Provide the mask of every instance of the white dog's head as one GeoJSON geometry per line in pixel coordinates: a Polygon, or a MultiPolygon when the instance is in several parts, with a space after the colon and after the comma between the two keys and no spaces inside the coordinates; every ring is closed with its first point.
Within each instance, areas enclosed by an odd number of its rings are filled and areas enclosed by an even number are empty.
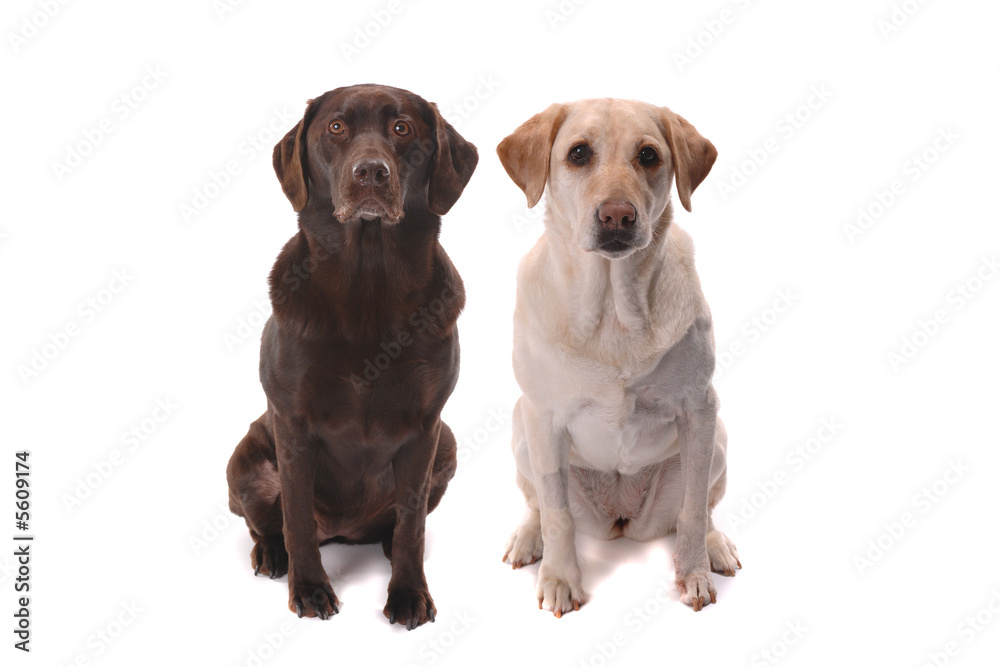
{"type": "Polygon", "coordinates": [[[691,211],[690,195],[708,174],[717,156],[716,148],[687,121],[666,108],[635,101],[604,98],[553,105],[526,121],[498,145],[497,152],[509,176],[525,193],[529,208],[538,203],[548,182],[548,205],[557,220],[570,227],[562,231],[585,251],[596,252],[610,259],[623,258],[650,244],[655,223],[660,219],[669,201],[672,178],[676,180],[678,195],[684,208],[691,211]]]}

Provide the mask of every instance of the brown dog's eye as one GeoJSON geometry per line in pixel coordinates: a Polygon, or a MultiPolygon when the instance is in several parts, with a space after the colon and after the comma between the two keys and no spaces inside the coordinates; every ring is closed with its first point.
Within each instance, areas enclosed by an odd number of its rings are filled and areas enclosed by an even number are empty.
{"type": "Polygon", "coordinates": [[[572,162],[576,164],[584,164],[589,160],[591,153],[589,146],[585,144],[579,144],[572,148],[569,153],[569,157],[572,162]]]}
{"type": "Polygon", "coordinates": [[[393,130],[396,135],[403,136],[409,134],[410,128],[408,124],[402,121],[397,121],[394,126],[393,130]]]}
{"type": "Polygon", "coordinates": [[[653,148],[648,146],[641,149],[639,153],[639,157],[640,163],[644,166],[653,166],[659,162],[659,157],[657,151],[653,148]]]}
{"type": "Polygon", "coordinates": [[[330,123],[329,128],[330,132],[334,134],[340,134],[344,131],[345,127],[342,121],[338,120],[334,120],[334,121],[330,123]]]}

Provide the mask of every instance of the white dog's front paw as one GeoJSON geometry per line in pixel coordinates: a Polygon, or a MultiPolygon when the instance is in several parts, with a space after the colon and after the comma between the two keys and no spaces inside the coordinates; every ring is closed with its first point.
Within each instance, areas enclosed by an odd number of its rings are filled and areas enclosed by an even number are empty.
{"type": "Polygon", "coordinates": [[[583,590],[579,572],[569,576],[565,576],[561,573],[548,573],[544,563],[540,569],[537,593],[540,609],[551,610],[558,619],[564,612],[577,611],[586,600],[586,596],[583,590]]]}
{"type": "Polygon", "coordinates": [[[678,575],[675,582],[681,595],[681,601],[690,606],[696,611],[700,611],[705,605],[716,602],[716,592],[712,578],[712,574],[707,570],[693,572],[684,576],[678,575]]]}
{"type": "Polygon", "coordinates": [[[742,568],[735,545],[727,536],[716,529],[707,534],[706,543],[712,571],[721,573],[726,576],[735,576],[735,570],[742,568]]]}
{"type": "Polygon", "coordinates": [[[513,569],[517,569],[523,566],[532,564],[542,558],[543,550],[543,541],[540,523],[536,520],[529,518],[513,532],[506,545],[503,561],[511,564],[513,569]]]}

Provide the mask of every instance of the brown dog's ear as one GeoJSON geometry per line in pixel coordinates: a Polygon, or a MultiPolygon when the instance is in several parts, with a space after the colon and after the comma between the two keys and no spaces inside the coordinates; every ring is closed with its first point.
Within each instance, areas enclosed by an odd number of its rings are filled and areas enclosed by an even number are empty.
{"type": "Polygon", "coordinates": [[[308,200],[308,179],[306,163],[306,146],[305,137],[308,126],[315,112],[315,100],[309,100],[303,117],[275,146],[273,152],[273,166],[283,190],[297,213],[305,207],[308,200]]]}
{"type": "Polygon", "coordinates": [[[501,141],[497,148],[497,153],[508,175],[526,195],[528,208],[535,206],[543,194],[548,172],[551,148],[559,128],[565,116],[564,104],[553,104],[544,111],[533,116],[522,124],[511,134],[501,141]]]}
{"type": "Polygon", "coordinates": [[[463,138],[441,115],[436,104],[430,103],[435,119],[435,131],[436,149],[430,167],[430,173],[428,185],[428,208],[436,215],[445,215],[457,201],[471,177],[478,163],[478,152],[475,146],[463,138]]]}
{"type": "Polygon", "coordinates": [[[661,111],[661,121],[664,127],[664,132],[672,155],[678,196],[686,211],[691,211],[690,195],[708,175],[717,157],[717,151],[713,144],[699,133],[687,120],[662,106],[661,111]]]}

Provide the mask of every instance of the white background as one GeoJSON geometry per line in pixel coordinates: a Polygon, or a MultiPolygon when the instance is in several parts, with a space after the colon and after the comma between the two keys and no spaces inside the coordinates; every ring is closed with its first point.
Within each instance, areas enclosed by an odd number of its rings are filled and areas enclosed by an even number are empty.
{"type": "Polygon", "coordinates": [[[11,0],[4,7],[0,278],[2,282],[4,435],[3,660],[44,664],[365,664],[392,665],[693,663],[740,665],[926,664],[983,665],[1000,651],[1000,575],[996,573],[998,314],[1000,286],[985,261],[998,256],[1000,232],[995,211],[1000,7],[988,2],[909,2],[890,33],[893,2],[610,2],[474,3],[403,0],[385,27],[388,0],[345,3],[247,1],[224,13],[212,2],[70,2],[46,18],[41,1],[11,0]],[[227,457],[265,404],[256,373],[266,276],[281,245],[295,232],[295,217],[272,172],[270,150],[314,95],[361,81],[397,85],[437,102],[481,154],[480,166],[460,201],[445,218],[442,242],[465,279],[469,304],[460,320],[463,373],[444,414],[463,446],[460,470],[428,524],[427,573],[439,621],[408,633],[381,616],[390,569],[378,546],[326,546],[321,552],[343,609],[332,621],[299,620],[286,609],[287,582],[251,576],[248,531],[225,509],[227,457]],[[508,414],[518,392],[509,366],[515,266],[543,229],[494,156],[497,141],[551,102],[597,96],[629,97],[667,106],[691,120],[720,150],[716,167],[675,220],[694,236],[701,281],[714,315],[719,352],[743,345],[716,374],[729,436],[729,492],[714,513],[718,524],[737,542],[744,568],[733,580],[717,577],[718,603],[697,614],[678,602],[672,583],[671,539],[653,543],[579,541],[590,602],[559,620],[535,606],[536,565],[514,573],[500,561],[505,540],[522,515],[523,501],[514,483],[508,414]],[[13,650],[13,451],[32,451],[32,654],[13,650]],[[879,213],[860,235],[848,236],[861,207],[879,213]],[[343,50],[366,26],[375,35],[348,59],[343,50]],[[178,406],[160,424],[152,421],[158,399],[178,406]],[[198,193],[210,196],[196,216],[181,215],[198,193]],[[793,296],[782,314],[769,310],[783,291],[793,296]],[[227,180],[216,175],[232,160],[240,171],[227,180]],[[86,152],[68,173],[55,165],[86,152]],[[832,438],[820,429],[826,419],[839,424],[832,438]]]}

